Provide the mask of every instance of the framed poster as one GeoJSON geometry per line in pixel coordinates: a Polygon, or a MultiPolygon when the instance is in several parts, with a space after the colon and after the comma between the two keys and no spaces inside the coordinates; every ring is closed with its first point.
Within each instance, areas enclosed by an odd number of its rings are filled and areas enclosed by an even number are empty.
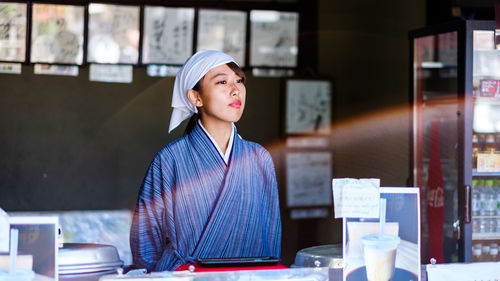
{"type": "Polygon", "coordinates": [[[332,89],[331,81],[325,80],[287,79],[285,87],[285,117],[284,132],[286,135],[329,134],[330,131],[332,114],[331,111],[332,98],[331,87],[332,89]]]}
{"type": "Polygon", "coordinates": [[[138,64],[138,52],[140,32],[139,31],[139,20],[140,8],[137,6],[116,5],[91,3],[89,5],[88,40],[88,62],[99,63],[107,63],[114,64],[118,63],[127,64],[138,64]]]}
{"type": "Polygon", "coordinates": [[[250,66],[257,66],[284,67],[297,67],[298,43],[298,24],[299,16],[297,12],[284,12],[265,10],[252,10],[250,13],[250,66]]]}
{"type": "Polygon", "coordinates": [[[380,187],[380,198],[386,200],[385,222],[383,227],[380,226],[380,218],[371,219],[363,218],[343,218],[343,251],[344,263],[343,280],[347,281],[370,280],[392,280],[396,281],[421,280],[420,247],[420,207],[419,188],[411,187],[380,187]]]}
{"type": "Polygon", "coordinates": [[[30,61],[36,63],[50,63],[73,64],[81,65],[83,61],[84,16],[84,6],[44,4],[34,3],[32,11],[31,48],[31,52],[30,61]]]}
{"type": "Polygon", "coordinates": [[[197,50],[204,50],[208,49],[221,51],[229,55],[234,58],[240,67],[245,66],[245,49],[246,31],[247,13],[241,11],[219,10],[200,9],[198,18],[197,45],[197,50]]]}
{"type": "Polygon", "coordinates": [[[24,62],[26,58],[26,38],[27,16],[27,3],[9,3],[5,2],[0,4],[0,61],[24,62]]]}
{"type": "Polygon", "coordinates": [[[144,12],[144,26],[142,56],[142,62],[145,64],[183,64],[188,57],[192,55],[193,45],[194,8],[171,8],[156,6],[146,6],[144,12]]]}
{"type": "Polygon", "coordinates": [[[332,169],[332,157],[331,152],[323,151],[317,152],[288,152],[286,155],[286,165],[287,207],[294,207],[330,206],[332,201],[331,187],[332,169]]]}

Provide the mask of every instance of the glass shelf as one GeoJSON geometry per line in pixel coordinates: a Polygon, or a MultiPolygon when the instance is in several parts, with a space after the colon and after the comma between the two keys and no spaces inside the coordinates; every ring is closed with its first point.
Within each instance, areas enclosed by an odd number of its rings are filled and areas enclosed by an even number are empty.
{"type": "Polygon", "coordinates": [[[473,233],[472,236],[472,240],[499,240],[500,238],[500,233],[473,233]]]}
{"type": "Polygon", "coordinates": [[[472,172],[472,176],[483,177],[500,177],[500,171],[498,172],[472,172]]]}
{"type": "Polygon", "coordinates": [[[479,215],[477,216],[472,216],[473,220],[475,218],[480,218],[484,219],[491,218],[500,218],[500,215],[487,216],[483,216],[479,215]]]}

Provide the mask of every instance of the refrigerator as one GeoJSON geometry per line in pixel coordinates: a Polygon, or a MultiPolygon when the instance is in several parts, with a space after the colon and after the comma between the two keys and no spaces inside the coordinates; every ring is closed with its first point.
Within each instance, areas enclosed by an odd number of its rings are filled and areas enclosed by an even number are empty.
{"type": "Polygon", "coordinates": [[[427,264],[434,261],[438,263],[496,261],[500,260],[498,252],[500,244],[500,50],[495,49],[495,21],[459,20],[409,31],[410,61],[410,158],[409,185],[421,188],[422,263],[427,264]]]}

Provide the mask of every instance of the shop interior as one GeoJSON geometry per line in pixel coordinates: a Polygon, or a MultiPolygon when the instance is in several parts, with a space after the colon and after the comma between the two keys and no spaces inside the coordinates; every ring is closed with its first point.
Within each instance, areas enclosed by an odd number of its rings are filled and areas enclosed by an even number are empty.
{"type": "MultiPolygon", "coordinates": [[[[410,116],[410,48],[408,31],[425,26],[460,19],[494,20],[493,1],[441,0],[400,1],[396,0],[370,1],[312,0],[220,0],[194,1],[126,0],[112,3],[131,5],[157,5],[203,9],[229,9],[246,11],[261,9],[297,12],[299,16],[298,52],[296,66],[285,69],[293,71],[292,75],[256,75],[251,65],[244,67],[247,77],[247,103],[244,115],[236,125],[243,138],[262,144],[272,155],[278,179],[283,235],[281,263],[291,266],[299,249],[320,245],[342,243],[342,221],[334,218],[331,201],[314,206],[289,205],[287,181],[287,155],[294,152],[315,152],[328,153],[330,178],[379,178],[383,187],[410,187],[410,116]],[[290,147],[285,130],[285,84],[291,78],[329,81],[331,86],[331,123],[327,134],[320,134],[327,145],[305,149],[290,147]],[[295,210],[318,210],[321,215],[306,212],[303,218],[292,217],[295,210]]],[[[108,83],[89,80],[90,65],[86,62],[78,66],[78,75],[70,76],[34,74],[34,63],[23,61],[21,74],[0,74],[0,207],[9,213],[49,213],[82,212],[111,213],[124,210],[132,211],[135,206],[138,190],[151,159],[160,148],[183,135],[184,125],[168,134],[174,77],[151,77],[146,64],[133,64],[131,83],[108,83]]],[[[89,1],[71,0],[64,3],[80,5],[89,1]]],[[[249,62],[249,49],[247,45],[245,61],[249,62]]],[[[127,236],[126,226],[119,226],[127,236]]],[[[60,3],[55,0],[43,3],[60,3]]],[[[117,218],[124,213],[116,212],[117,218]]]]}

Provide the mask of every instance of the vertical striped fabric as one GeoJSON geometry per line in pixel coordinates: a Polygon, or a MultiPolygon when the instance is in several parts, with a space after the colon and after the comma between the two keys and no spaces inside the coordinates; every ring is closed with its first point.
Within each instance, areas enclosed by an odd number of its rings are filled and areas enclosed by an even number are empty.
{"type": "Polygon", "coordinates": [[[274,256],[279,258],[281,243],[281,225],[277,186],[274,167],[270,154],[260,145],[235,137],[231,156],[228,166],[224,161],[209,138],[197,124],[190,134],[171,143],[158,152],[154,158],[147,172],[140,189],[131,229],[130,241],[134,264],[146,268],[151,271],[173,270],[180,265],[202,258],[274,256]]]}

